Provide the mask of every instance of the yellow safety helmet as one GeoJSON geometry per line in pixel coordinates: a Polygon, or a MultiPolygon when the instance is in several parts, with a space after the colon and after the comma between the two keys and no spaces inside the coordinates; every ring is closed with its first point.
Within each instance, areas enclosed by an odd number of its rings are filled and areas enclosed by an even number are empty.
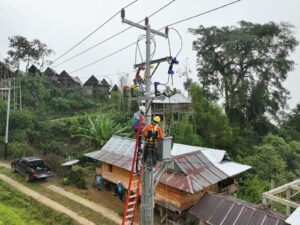
{"type": "Polygon", "coordinates": [[[153,122],[158,123],[160,123],[160,119],[161,120],[159,116],[155,116],[153,119],[153,122]]]}

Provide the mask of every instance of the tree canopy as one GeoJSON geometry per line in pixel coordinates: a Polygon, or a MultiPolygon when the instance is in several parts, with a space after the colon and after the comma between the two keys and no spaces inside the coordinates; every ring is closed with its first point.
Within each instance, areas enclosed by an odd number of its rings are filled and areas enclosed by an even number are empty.
{"type": "Polygon", "coordinates": [[[45,61],[45,57],[46,57],[54,53],[54,51],[48,48],[46,44],[37,39],[35,39],[32,41],[27,40],[25,37],[18,35],[7,38],[9,41],[9,51],[7,52],[8,56],[5,60],[6,63],[16,69],[20,68],[21,61],[22,62],[26,63],[26,72],[27,72],[29,65],[34,63],[35,64],[41,67],[39,69],[43,69],[45,61]]]}
{"type": "Polygon", "coordinates": [[[293,34],[293,26],[287,23],[282,23],[278,24],[271,22],[264,24],[256,24],[249,22],[241,21],[238,26],[228,26],[219,28],[215,26],[205,28],[201,26],[196,29],[189,29],[197,38],[193,43],[193,48],[197,53],[198,76],[203,87],[205,95],[210,99],[224,99],[225,111],[232,122],[236,122],[242,126],[248,123],[253,123],[265,119],[267,113],[271,115],[275,116],[279,109],[285,106],[289,91],[281,84],[286,80],[288,72],[293,69],[294,63],[289,57],[296,47],[298,43],[293,34]]]}

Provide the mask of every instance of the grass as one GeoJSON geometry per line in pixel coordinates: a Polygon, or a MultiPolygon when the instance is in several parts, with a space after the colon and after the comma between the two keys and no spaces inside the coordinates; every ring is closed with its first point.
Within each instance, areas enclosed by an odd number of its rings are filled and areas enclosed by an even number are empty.
{"type": "MultiPolygon", "coordinates": [[[[42,183],[40,182],[29,182],[29,183],[25,181],[23,176],[18,173],[14,173],[10,171],[10,170],[6,168],[0,167],[0,173],[4,174],[21,183],[31,189],[40,193],[58,203],[66,207],[75,212],[79,215],[84,217],[93,222],[97,225],[116,225],[115,223],[107,219],[100,214],[73,201],[44,187],[42,183]]],[[[2,225],[1,222],[0,225],[2,225]]],[[[1,203],[1,198],[0,201],[1,203]]]]}
{"type": "Polygon", "coordinates": [[[78,224],[72,220],[72,219],[45,206],[21,193],[21,192],[11,187],[4,182],[0,181],[0,217],[1,219],[0,224],[7,225],[69,225],[73,225],[78,224]]]}

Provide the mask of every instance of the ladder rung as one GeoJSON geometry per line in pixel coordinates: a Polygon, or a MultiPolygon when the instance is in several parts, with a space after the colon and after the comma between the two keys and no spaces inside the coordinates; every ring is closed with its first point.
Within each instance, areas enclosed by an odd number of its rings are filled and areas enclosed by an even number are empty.
{"type": "Polygon", "coordinates": [[[135,209],[133,208],[129,208],[131,209],[127,209],[127,213],[130,212],[131,212],[135,209]]]}
{"type": "Polygon", "coordinates": [[[128,205],[132,205],[135,204],[135,201],[131,201],[133,202],[129,202],[128,205]]]}
{"type": "Polygon", "coordinates": [[[130,190],[137,190],[139,188],[137,187],[133,187],[135,188],[131,188],[130,190]]]}
{"type": "Polygon", "coordinates": [[[129,199],[130,198],[132,198],[137,196],[135,193],[134,195],[130,195],[129,199]]]}
{"type": "Polygon", "coordinates": [[[134,216],[131,214],[127,216],[126,215],[126,219],[131,218],[134,216]]]}

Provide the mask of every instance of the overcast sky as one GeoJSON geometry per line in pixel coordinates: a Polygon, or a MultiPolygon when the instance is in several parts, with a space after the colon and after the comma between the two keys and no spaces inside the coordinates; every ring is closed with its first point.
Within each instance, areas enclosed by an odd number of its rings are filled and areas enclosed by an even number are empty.
{"type": "MultiPolygon", "coordinates": [[[[121,8],[133,0],[23,0],[0,0],[0,59],[6,56],[8,48],[8,37],[14,35],[21,35],[31,40],[37,38],[46,44],[52,49],[57,53],[51,59],[55,59],[104,22],[121,8]]],[[[258,23],[287,21],[294,25],[296,38],[300,41],[300,20],[299,16],[300,0],[243,0],[242,1],[223,9],[208,14],[175,26],[182,36],[183,40],[183,48],[178,57],[180,65],[176,66],[175,71],[181,71],[186,64],[193,71],[190,75],[193,79],[198,80],[195,72],[196,64],[195,53],[192,49],[192,41],[196,38],[187,32],[187,28],[195,28],[200,25],[209,26],[221,26],[236,25],[238,21],[244,20],[258,23]]],[[[130,79],[134,77],[133,65],[135,61],[135,47],[131,47],[122,52],[78,72],[71,74],[73,76],[79,76],[83,83],[89,76],[94,75],[100,79],[105,78],[114,83],[118,83],[118,77],[125,72],[130,74],[130,79]]],[[[166,25],[184,18],[194,15],[230,2],[232,0],[177,0],[168,7],[150,18],[150,24],[153,29],[159,29],[166,25]]],[[[144,34],[142,30],[132,28],[122,34],[73,60],[54,68],[59,73],[64,70],[71,72],[79,68],[105,56],[135,41],[139,35],[144,34]]],[[[122,24],[119,15],[94,35],[64,57],[59,62],[65,60],[127,27],[127,24],[122,24]]],[[[138,2],[129,7],[126,11],[126,19],[138,22],[172,0],[138,0],[138,2]]],[[[291,57],[296,63],[295,70],[289,74],[285,85],[291,93],[291,98],[288,103],[291,108],[300,102],[300,79],[299,74],[300,70],[299,61],[300,51],[298,46],[296,51],[291,57]]],[[[169,55],[168,41],[161,37],[155,37],[157,48],[154,58],[164,57],[169,55]]],[[[159,81],[163,83],[167,81],[167,66],[160,66],[154,77],[153,81],[159,81]]],[[[172,54],[176,54],[180,47],[179,39],[175,32],[170,32],[172,54]]],[[[184,78],[175,73],[173,86],[181,89],[184,78]]],[[[140,44],[141,51],[145,51],[143,40],[140,44]]]]}

